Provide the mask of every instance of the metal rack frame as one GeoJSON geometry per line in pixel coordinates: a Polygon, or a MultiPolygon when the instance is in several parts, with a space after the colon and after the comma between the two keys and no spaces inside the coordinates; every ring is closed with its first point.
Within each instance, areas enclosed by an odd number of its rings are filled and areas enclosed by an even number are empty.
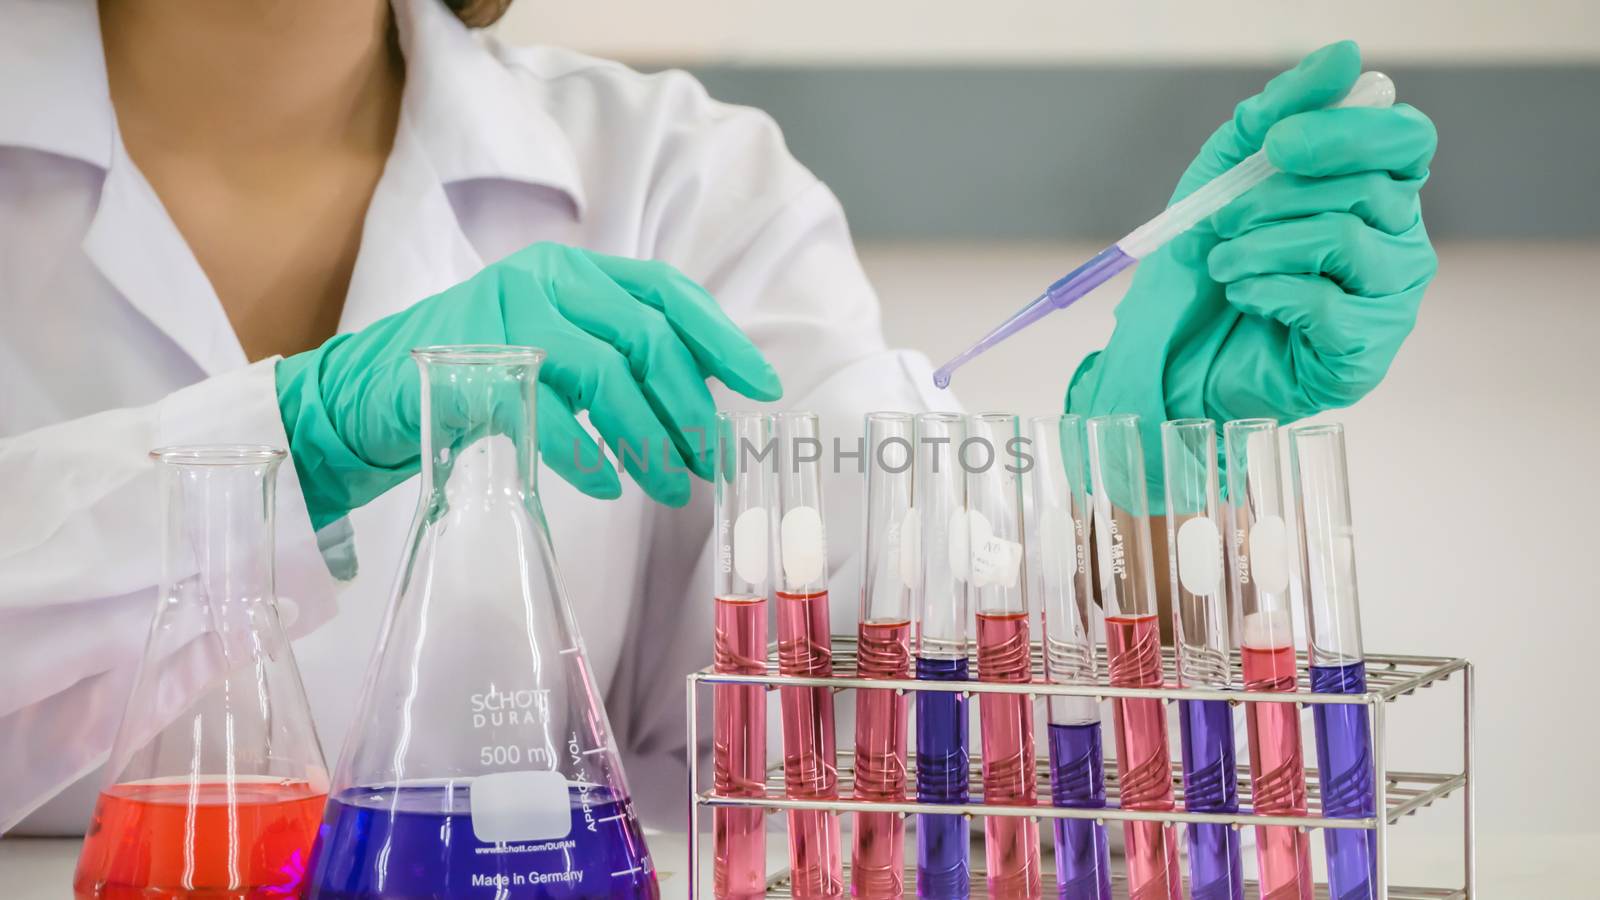
{"type": "MultiPolygon", "coordinates": [[[[1311,694],[1305,653],[1298,654],[1299,692],[1291,694],[1180,688],[1119,688],[1108,685],[1068,685],[1045,682],[1040,645],[1033,645],[1033,682],[1026,684],[864,679],[857,676],[856,638],[835,635],[833,677],[799,677],[778,675],[776,644],[769,645],[765,675],[742,675],[700,670],[687,677],[688,756],[691,791],[689,845],[690,897],[698,896],[702,885],[699,829],[701,812],[714,807],[758,807],[770,812],[795,809],[949,815],[1095,819],[1104,822],[1135,820],[1248,826],[1285,825],[1309,829],[1360,829],[1376,831],[1379,900],[1472,900],[1476,899],[1473,757],[1474,667],[1463,658],[1374,654],[1366,656],[1368,691],[1360,694],[1311,694]],[[810,687],[892,689],[902,692],[1022,693],[1035,699],[1053,696],[1080,696],[1100,700],[1126,697],[1177,700],[1226,700],[1233,704],[1267,702],[1366,705],[1370,713],[1377,816],[1356,819],[1322,817],[1317,769],[1307,768],[1308,816],[1301,817],[1183,812],[1181,765],[1172,765],[1176,804],[1174,812],[1123,810],[1112,804],[1102,809],[972,804],[960,806],[906,802],[796,800],[785,797],[782,762],[769,766],[765,797],[728,797],[702,788],[697,746],[701,688],[724,684],[810,687]],[[1459,672],[1462,679],[1462,767],[1460,772],[1433,773],[1390,770],[1386,751],[1389,705],[1442,682],[1459,672]],[[1463,886],[1447,888],[1391,886],[1388,878],[1389,830],[1404,818],[1455,793],[1462,795],[1463,886]]],[[[853,780],[853,752],[838,752],[840,795],[848,797],[853,780]]],[[[786,871],[768,879],[768,897],[789,897],[786,871]]],[[[1163,649],[1164,684],[1177,683],[1173,650],[1163,649]]],[[[1239,766],[1241,807],[1249,806],[1251,784],[1247,766],[1239,766]]],[[[1115,804],[1119,793],[1114,766],[1106,765],[1108,803],[1115,804]]],[[[981,796],[978,753],[972,755],[973,796],[981,796]]],[[[1041,796],[1048,797],[1048,763],[1040,759],[1041,796]]],[[[974,877],[974,898],[983,895],[974,877]]],[[[914,759],[908,759],[908,776],[914,773],[914,759]]],[[[1327,896],[1321,885],[1317,897],[1327,896]]]]}

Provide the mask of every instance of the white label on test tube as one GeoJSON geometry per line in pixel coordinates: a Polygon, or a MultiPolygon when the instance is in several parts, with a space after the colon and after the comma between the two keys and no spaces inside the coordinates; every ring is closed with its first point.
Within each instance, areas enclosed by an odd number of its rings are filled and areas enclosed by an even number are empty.
{"type": "Polygon", "coordinates": [[[826,566],[826,553],[822,519],[816,507],[798,506],[785,514],[780,524],[783,570],[790,585],[807,585],[821,580],[826,566]]]}
{"type": "Polygon", "coordinates": [[[1022,549],[1020,544],[999,537],[992,536],[974,545],[972,555],[972,585],[977,588],[996,586],[1007,588],[1015,587],[1019,579],[1022,549]]]}
{"type": "Polygon", "coordinates": [[[1214,523],[1208,518],[1201,516],[1187,520],[1177,531],[1177,555],[1179,580],[1185,590],[1194,595],[1207,596],[1215,594],[1219,586],[1221,574],[1221,543],[1220,534],[1214,523]]]}
{"type": "Polygon", "coordinates": [[[751,584],[760,584],[767,579],[769,546],[768,527],[768,514],[765,508],[755,507],[746,510],[736,519],[733,530],[732,549],[734,568],[740,579],[751,584]]]}
{"type": "Polygon", "coordinates": [[[1250,530],[1249,538],[1250,572],[1258,590],[1274,594],[1280,593],[1286,589],[1289,579],[1287,551],[1287,530],[1284,520],[1274,514],[1260,518],[1250,530]]]}

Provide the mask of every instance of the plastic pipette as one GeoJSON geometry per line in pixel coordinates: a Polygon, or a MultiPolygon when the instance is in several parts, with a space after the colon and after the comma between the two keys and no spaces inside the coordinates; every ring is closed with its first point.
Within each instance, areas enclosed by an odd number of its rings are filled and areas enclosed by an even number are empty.
{"type": "MultiPolygon", "coordinates": [[[[1050,285],[1042,294],[967,349],[956,355],[933,373],[936,387],[947,388],[956,369],[1053,311],[1067,307],[1103,283],[1222,208],[1280,170],[1269,161],[1264,150],[1256,152],[1174,204],[1050,285]]],[[[1345,97],[1331,106],[1385,108],[1394,104],[1395,90],[1392,80],[1379,71],[1362,73],[1345,97]]]]}

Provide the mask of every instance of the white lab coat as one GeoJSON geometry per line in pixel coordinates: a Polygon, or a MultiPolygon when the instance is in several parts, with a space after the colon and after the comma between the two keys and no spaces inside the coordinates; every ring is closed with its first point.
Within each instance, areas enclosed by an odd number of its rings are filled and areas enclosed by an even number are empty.
{"type": "MultiPolygon", "coordinates": [[[[93,0],[0,0],[0,521],[0,832],[23,820],[33,833],[81,829],[145,638],[159,565],[156,489],[146,451],[160,444],[207,441],[286,443],[276,401],[272,359],[250,365],[206,276],[117,136],[93,0]]],[[[552,48],[509,48],[471,34],[436,0],[394,0],[408,76],[395,146],[372,199],[339,331],[353,331],[467,278],[487,263],[536,240],[670,262],[707,287],[772,362],[785,383],[784,407],[820,410],[830,433],[854,442],[864,410],[938,406],[925,358],[885,347],[876,299],[856,260],[841,209],[829,190],[789,155],[773,122],[760,112],[715,103],[684,73],[644,76],[619,65],[552,48]]],[[[548,472],[540,482],[560,564],[637,800],[647,819],[679,825],[686,800],[684,675],[710,658],[709,488],[702,484],[685,510],[653,505],[630,483],[620,501],[589,500],[548,472]]],[[[297,655],[330,764],[343,744],[417,495],[414,480],[314,536],[292,466],[283,466],[278,491],[278,589],[293,613],[297,655]],[[334,579],[323,556],[359,565],[348,581],[334,579]]],[[[849,561],[858,532],[859,478],[849,465],[826,484],[837,624],[853,621],[856,583],[849,561]]],[[[750,405],[718,388],[719,404],[750,405]]]]}

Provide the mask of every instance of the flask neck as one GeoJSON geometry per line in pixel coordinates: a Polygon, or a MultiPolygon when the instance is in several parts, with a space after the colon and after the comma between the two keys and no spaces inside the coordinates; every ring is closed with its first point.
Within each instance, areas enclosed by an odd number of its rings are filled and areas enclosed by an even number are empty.
{"type": "Polygon", "coordinates": [[[421,435],[423,503],[437,510],[471,500],[475,502],[516,501],[527,503],[535,500],[538,457],[536,430],[536,400],[540,354],[530,349],[503,347],[421,349],[414,354],[421,369],[421,407],[423,427],[421,435]]]}
{"type": "Polygon", "coordinates": [[[165,501],[162,593],[165,603],[205,606],[212,626],[221,631],[238,614],[251,615],[246,608],[271,603],[275,597],[274,554],[274,491],[277,470],[285,455],[281,450],[261,447],[190,447],[159,450],[151,455],[157,460],[165,501]]]}

